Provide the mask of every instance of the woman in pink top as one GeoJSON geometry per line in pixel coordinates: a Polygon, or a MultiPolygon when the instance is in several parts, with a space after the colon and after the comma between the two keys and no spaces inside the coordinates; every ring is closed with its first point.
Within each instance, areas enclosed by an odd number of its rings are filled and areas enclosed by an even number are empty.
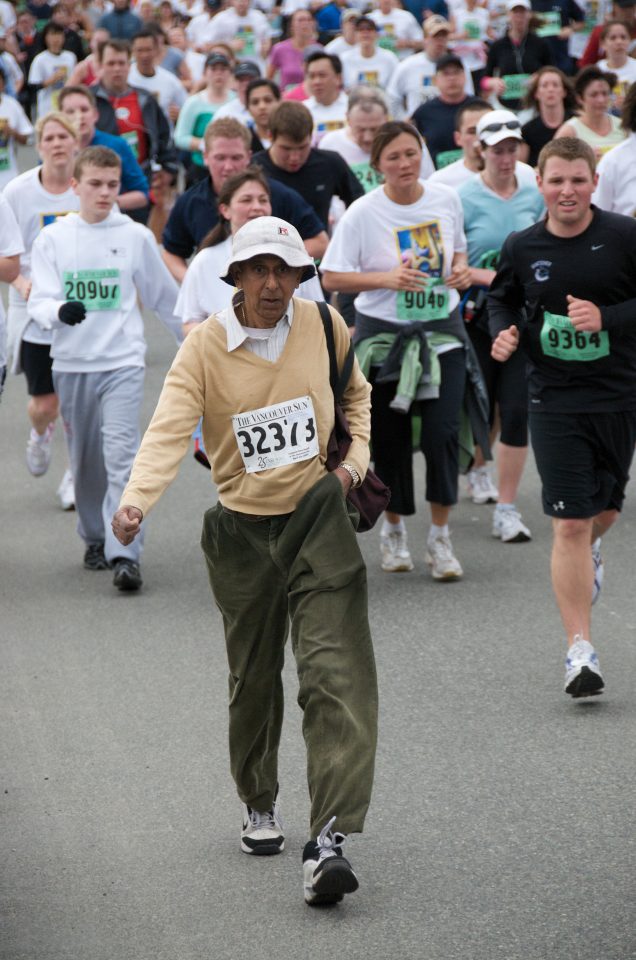
{"type": "Polygon", "coordinates": [[[297,9],[290,19],[290,38],[274,45],[269,55],[267,69],[267,77],[272,80],[279,73],[279,84],[282,91],[301,83],[303,79],[303,65],[305,56],[310,48],[318,48],[316,25],[313,15],[306,9],[297,9]]]}

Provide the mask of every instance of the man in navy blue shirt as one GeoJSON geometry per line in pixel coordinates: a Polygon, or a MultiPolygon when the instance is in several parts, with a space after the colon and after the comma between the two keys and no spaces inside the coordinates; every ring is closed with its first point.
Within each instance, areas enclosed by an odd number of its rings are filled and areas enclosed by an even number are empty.
{"type": "Polygon", "coordinates": [[[439,91],[439,95],[423,103],[412,116],[411,121],[423,136],[436,168],[442,167],[460,158],[462,151],[457,149],[454,136],[456,115],[461,106],[471,99],[465,92],[466,75],[462,61],[458,56],[448,53],[437,62],[435,77],[435,83],[439,91]]]}
{"type": "Polygon", "coordinates": [[[114,0],[112,10],[101,17],[97,24],[98,27],[108,30],[111,38],[116,39],[131,40],[143,27],[143,23],[137,15],[131,12],[129,0],[114,0]]]}
{"type": "Polygon", "coordinates": [[[533,12],[545,15],[544,26],[547,32],[543,34],[540,27],[538,31],[539,36],[544,36],[549,46],[552,57],[552,64],[568,74],[572,74],[574,70],[574,63],[568,52],[568,43],[571,33],[583,29],[585,16],[583,11],[574,0],[531,0],[533,12]],[[555,22],[553,27],[549,22],[552,18],[555,22]]]}
{"type": "MultiPolygon", "coordinates": [[[[171,212],[163,234],[163,259],[177,282],[182,282],[187,268],[187,261],[205,236],[218,221],[217,194],[228,177],[243,170],[249,165],[251,157],[251,134],[243,124],[229,116],[210,122],[204,135],[205,145],[204,160],[210,175],[194,185],[178,198],[171,212]]],[[[299,232],[310,255],[317,259],[321,258],[327,247],[328,237],[323,225],[314,211],[296,191],[268,178],[271,191],[272,214],[293,224],[299,232]]]]}

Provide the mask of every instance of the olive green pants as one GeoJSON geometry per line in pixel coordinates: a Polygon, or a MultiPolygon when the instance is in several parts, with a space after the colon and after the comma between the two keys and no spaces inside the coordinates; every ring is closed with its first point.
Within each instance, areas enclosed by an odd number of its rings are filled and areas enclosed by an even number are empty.
{"type": "Polygon", "coordinates": [[[314,838],[332,816],[338,817],[334,828],[345,833],[361,831],[371,795],[377,733],[377,688],[374,658],[368,620],[366,571],[353,526],[357,513],[347,505],[338,477],[328,473],[302,498],[293,514],[256,520],[226,510],[219,504],[205,513],[202,540],[213,594],[224,621],[229,671],[229,736],[231,771],[241,800],[260,813],[272,808],[278,777],[278,752],[283,715],[282,667],[289,622],[299,681],[298,702],[303,712],[303,732],[307,753],[307,773],[311,803],[310,834],[314,838]]]}

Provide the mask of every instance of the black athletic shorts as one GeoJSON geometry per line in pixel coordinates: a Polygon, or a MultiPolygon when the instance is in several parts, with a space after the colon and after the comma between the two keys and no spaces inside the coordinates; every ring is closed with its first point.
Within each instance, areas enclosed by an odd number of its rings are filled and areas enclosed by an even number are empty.
{"type": "Polygon", "coordinates": [[[623,411],[608,413],[534,413],[530,410],[529,422],[531,442],[542,483],[543,513],[555,518],[588,519],[607,509],[621,510],[636,440],[636,411],[623,411]]]}
{"type": "Polygon", "coordinates": [[[50,345],[27,342],[23,340],[21,344],[20,362],[27,380],[29,396],[38,396],[50,394],[55,392],[52,377],[52,360],[50,354],[50,345]]]}

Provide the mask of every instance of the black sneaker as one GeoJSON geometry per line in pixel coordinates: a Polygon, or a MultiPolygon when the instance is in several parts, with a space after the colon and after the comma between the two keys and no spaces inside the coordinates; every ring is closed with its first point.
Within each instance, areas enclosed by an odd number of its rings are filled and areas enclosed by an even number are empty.
{"type": "Polygon", "coordinates": [[[342,855],[342,845],[347,837],[340,833],[331,833],[331,828],[336,819],[334,816],[325,826],[316,840],[307,842],[303,854],[304,892],[305,902],[311,905],[325,905],[338,903],[342,900],[345,893],[351,893],[358,889],[358,881],[349,861],[342,855]]]}
{"type": "Polygon", "coordinates": [[[112,562],[112,567],[115,571],[113,581],[114,586],[121,591],[138,591],[143,584],[139,564],[127,558],[115,558],[112,562]]]}
{"type": "Polygon", "coordinates": [[[104,555],[104,543],[95,543],[89,545],[85,551],[83,563],[84,568],[93,571],[99,571],[109,569],[110,565],[104,555]]]}

